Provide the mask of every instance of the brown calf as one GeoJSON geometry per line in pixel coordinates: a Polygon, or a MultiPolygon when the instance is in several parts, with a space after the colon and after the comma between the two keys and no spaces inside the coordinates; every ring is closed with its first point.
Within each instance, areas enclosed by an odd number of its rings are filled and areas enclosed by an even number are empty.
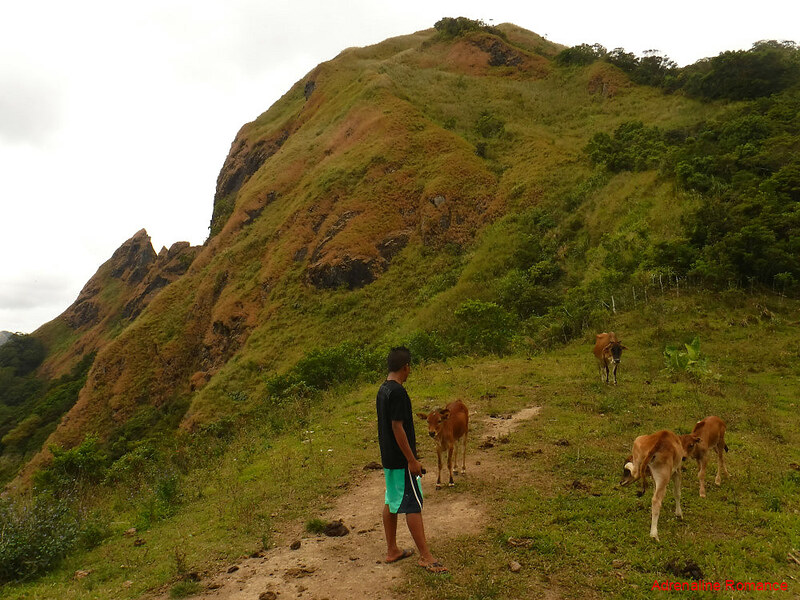
{"type": "Polygon", "coordinates": [[[639,479],[642,479],[642,491],[637,495],[642,496],[646,488],[645,478],[649,472],[653,478],[655,487],[651,503],[651,523],[650,536],[659,541],[657,527],[662,503],[668,483],[673,478],[676,503],[675,515],[679,518],[683,518],[680,504],[681,490],[681,462],[696,443],[689,435],[685,441],[672,432],[663,430],[656,433],[637,437],[634,442],[632,453],[626,460],[620,485],[625,486],[639,479]]]}
{"type": "Polygon", "coordinates": [[[729,451],[724,439],[727,424],[717,416],[709,416],[697,422],[691,433],[682,436],[682,441],[686,438],[697,440],[697,442],[688,453],[688,457],[695,459],[699,467],[699,475],[700,497],[706,498],[705,482],[706,468],[710,455],[709,450],[715,450],[718,457],[718,467],[715,482],[717,486],[721,485],[721,474],[723,470],[726,476],[730,476],[724,461],[724,452],[729,451]]]}
{"type": "Polygon", "coordinates": [[[435,440],[438,458],[438,464],[437,489],[441,487],[441,472],[443,464],[443,454],[447,451],[447,463],[449,474],[449,486],[454,486],[453,469],[455,465],[457,470],[457,442],[463,439],[462,466],[462,474],[466,472],[465,462],[467,438],[469,427],[469,414],[466,405],[459,399],[448,404],[446,408],[432,411],[428,414],[422,413],[416,413],[419,418],[427,421],[429,434],[435,440]]]}
{"type": "Polygon", "coordinates": [[[617,383],[616,373],[621,357],[622,350],[628,349],[619,341],[614,332],[604,333],[596,334],[596,341],[593,352],[597,360],[601,378],[605,383],[609,383],[609,365],[613,363],[613,370],[614,384],[617,383]]]}

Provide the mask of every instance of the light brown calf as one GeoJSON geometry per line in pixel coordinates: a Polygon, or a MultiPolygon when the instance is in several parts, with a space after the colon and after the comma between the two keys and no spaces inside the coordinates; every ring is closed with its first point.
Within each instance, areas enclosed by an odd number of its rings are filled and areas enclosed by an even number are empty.
{"type": "Polygon", "coordinates": [[[663,429],[656,433],[637,437],[634,442],[632,453],[626,460],[620,485],[625,486],[637,480],[642,479],[642,491],[639,496],[643,494],[646,488],[645,478],[649,472],[653,478],[655,487],[651,503],[651,523],[650,536],[659,541],[657,527],[662,503],[668,483],[673,478],[676,503],[675,513],[678,518],[683,518],[680,504],[681,490],[681,462],[696,443],[689,435],[685,442],[674,433],[663,429]]]}
{"type": "Polygon", "coordinates": [[[597,360],[601,378],[605,383],[609,383],[609,365],[613,364],[613,370],[614,384],[617,384],[617,369],[621,359],[622,350],[627,349],[618,339],[614,332],[596,334],[596,341],[593,352],[597,360]]]}
{"type": "Polygon", "coordinates": [[[687,457],[694,458],[697,462],[700,471],[698,475],[699,481],[700,497],[706,498],[705,482],[706,468],[710,455],[710,450],[715,450],[718,457],[718,467],[715,482],[717,486],[721,485],[721,472],[724,472],[726,476],[730,476],[724,461],[724,452],[729,451],[724,439],[726,424],[721,418],[714,416],[709,416],[697,422],[691,433],[682,436],[682,441],[687,438],[698,440],[689,452],[687,457]]]}
{"type": "Polygon", "coordinates": [[[465,458],[466,454],[467,436],[469,428],[469,414],[466,405],[459,399],[448,404],[446,408],[432,411],[428,414],[422,413],[416,413],[419,418],[427,421],[429,434],[435,441],[438,458],[438,464],[437,489],[441,487],[441,472],[443,464],[443,454],[447,451],[447,463],[449,474],[449,486],[454,486],[453,471],[455,465],[457,472],[457,442],[463,439],[462,464],[462,474],[466,472],[465,458]]]}

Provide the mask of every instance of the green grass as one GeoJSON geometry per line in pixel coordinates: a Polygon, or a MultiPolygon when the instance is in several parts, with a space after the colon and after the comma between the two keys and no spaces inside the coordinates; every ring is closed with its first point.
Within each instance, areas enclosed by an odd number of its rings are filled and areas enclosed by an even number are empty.
{"type": "MultiPolygon", "coordinates": [[[[800,477],[788,464],[800,462],[797,408],[797,303],[778,298],[749,299],[737,308],[709,309],[711,295],[698,293],[675,298],[657,298],[639,310],[617,315],[612,326],[627,346],[616,387],[601,384],[595,368],[589,336],[552,351],[525,358],[457,358],[416,368],[407,386],[416,408],[439,406],[458,396],[481,414],[515,411],[534,404],[543,406],[541,414],[512,433],[509,442],[495,447],[509,475],[494,482],[467,479],[459,489],[486,499],[491,523],[483,535],[431,541],[454,575],[440,579],[411,570],[401,592],[412,598],[497,598],[540,597],[547,588],[569,597],[641,598],[656,579],[679,578],[666,570],[669,560],[695,560],[707,580],[792,580],[785,553],[800,546],[800,477]],[[635,436],[667,427],[681,434],[710,413],[727,421],[728,466],[733,477],[714,487],[715,458],[709,468],[707,500],[699,499],[695,464],[688,464],[683,480],[684,521],[676,521],[671,486],[659,522],[660,545],[649,539],[650,493],[638,499],[632,489],[617,487],[623,461],[635,436]],[[664,342],[690,339],[699,334],[711,373],[698,379],[666,370],[663,355],[664,342]],[[765,301],[775,315],[770,320],[755,319],[765,301]],[[526,547],[509,546],[508,537],[530,539],[526,547]],[[507,569],[511,559],[524,565],[517,575],[507,569]]],[[[331,390],[316,404],[287,407],[281,415],[252,413],[250,423],[227,444],[206,447],[207,456],[192,457],[198,467],[182,477],[172,516],[156,519],[138,534],[147,544],[137,547],[122,532],[135,524],[149,491],[132,500],[111,489],[101,504],[114,513],[111,537],[94,550],[68,557],[60,569],[35,582],[6,587],[4,598],[38,598],[55,592],[62,598],[132,598],[167,583],[181,590],[180,570],[221,569],[237,557],[271,545],[272,532],[284,522],[303,522],[326,507],[341,491],[337,486],[378,453],[373,420],[375,381],[352,389],[331,390]],[[91,576],[75,582],[71,576],[78,569],[93,569],[91,576]]]]}

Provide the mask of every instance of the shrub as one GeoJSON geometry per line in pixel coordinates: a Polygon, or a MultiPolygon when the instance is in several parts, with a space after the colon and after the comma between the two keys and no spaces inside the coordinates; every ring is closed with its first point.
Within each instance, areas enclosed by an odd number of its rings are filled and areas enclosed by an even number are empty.
{"type": "Polygon", "coordinates": [[[308,396],[337,384],[354,382],[364,375],[377,377],[385,371],[384,361],[385,357],[378,349],[359,346],[351,342],[344,342],[338,346],[322,349],[315,349],[305,354],[287,373],[270,377],[266,383],[268,392],[272,397],[308,396]]]}
{"type": "Polygon", "coordinates": [[[542,315],[546,313],[549,307],[557,303],[557,293],[538,283],[540,281],[546,282],[554,276],[548,266],[556,266],[549,261],[543,261],[532,266],[527,273],[520,269],[511,269],[498,283],[498,292],[500,303],[505,307],[513,311],[520,319],[524,320],[534,315],[542,315]]]}
{"type": "Polygon", "coordinates": [[[462,345],[464,350],[470,353],[477,353],[486,352],[502,354],[508,350],[514,331],[515,319],[508,311],[495,303],[476,300],[468,300],[462,304],[455,310],[454,315],[458,321],[457,330],[453,333],[462,345]]]}
{"type": "Polygon", "coordinates": [[[436,331],[417,331],[410,335],[404,344],[411,351],[412,362],[429,361],[442,361],[449,357],[454,355],[455,351],[451,343],[436,331]]]}
{"type": "Polygon", "coordinates": [[[682,372],[697,376],[708,373],[707,360],[700,352],[700,341],[698,336],[695,336],[691,343],[683,345],[683,349],[676,345],[669,345],[665,348],[664,353],[666,365],[668,369],[674,372],[682,372]]]}
{"type": "Polygon", "coordinates": [[[800,81],[800,49],[792,42],[763,41],[755,43],[749,51],[730,51],[724,52],[713,58],[702,60],[684,69],[679,80],[688,94],[707,99],[718,99],[743,100],[769,96],[790,87],[800,81]]]}
{"type": "Polygon", "coordinates": [[[55,498],[49,495],[39,495],[30,499],[0,500],[0,584],[30,578],[46,571],[58,563],[76,544],[80,531],[77,518],[70,500],[63,498],[55,498]]]}
{"type": "Polygon", "coordinates": [[[500,30],[488,25],[481,20],[474,20],[463,17],[452,18],[450,17],[445,17],[436,22],[434,26],[438,33],[440,39],[445,40],[451,39],[473,32],[483,31],[504,38],[506,37],[500,30]]]}
{"type": "Polygon", "coordinates": [[[604,58],[608,53],[605,47],[599,44],[587,45],[589,44],[581,44],[563,50],[555,56],[554,61],[561,66],[583,66],[591,64],[599,59],[604,58]]]}
{"type": "Polygon", "coordinates": [[[101,515],[93,515],[83,521],[78,534],[78,540],[81,546],[85,549],[90,550],[100,545],[105,540],[110,537],[112,532],[108,523],[103,519],[101,515]]]}
{"type": "Polygon", "coordinates": [[[155,483],[152,489],[140,506],[136,521],[136,528],[142,530],[147,529],[155,522],[172,516],[175,512],[180,501],[179,477],[173,473],[168,473],[161,476],[155,483]]]}
{"type": "Polygon", "coordinates": [[[666,152],[666,145],[663,139],[663,135],[658,127],[646,127],[641,121],[632,121],[621,124],[615,131],[613,137],[601,132],[593,135],[585,150],[594,164],[604,164],[611,172],[630,171],[640,171],[655,168],[659,165],[666,152]]]}
{"type": "Polygon", "coordinates": [[[29,335],[19,334],[13,334],[5,343],[0,346],[0,367],[9,367],[13,369],[16,376],[23,376],[28,374],[35,370],[45,358],[46,352],[42,343],[36,338],[29,335]]]}
{"type": "Polygon", "coordinates": [[[500,138],[505,132],[505,122],[501,119],[484,110],[479,117],[475,125],[475,131],[484,138],[500,138]]]}
{"type": "Polygon", "coordinates": [[[57,495],[64,495],[73,490],[81,489],[90,484],[96,484],[103,480],[105,475],[107,458],[104,452],[98,447],[98,439],[96,435],[90,435],[76,448],[65,450],[57,446],[49,446],[53,456],[53,460],[50,465],[34,473],[34,486],[39,491],[51,491],[57,495]]]}

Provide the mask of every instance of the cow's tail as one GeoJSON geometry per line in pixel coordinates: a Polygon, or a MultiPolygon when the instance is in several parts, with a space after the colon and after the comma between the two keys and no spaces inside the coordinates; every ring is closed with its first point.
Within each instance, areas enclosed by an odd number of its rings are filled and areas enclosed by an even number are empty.
{"type": "Polygon", "coordinates": [[[655,444],[650,450],[641,464],[639,471],[640,478],[645,478],[646,476],[647,469],[649,465],[656,453],[659,445],[655,444]]]}

